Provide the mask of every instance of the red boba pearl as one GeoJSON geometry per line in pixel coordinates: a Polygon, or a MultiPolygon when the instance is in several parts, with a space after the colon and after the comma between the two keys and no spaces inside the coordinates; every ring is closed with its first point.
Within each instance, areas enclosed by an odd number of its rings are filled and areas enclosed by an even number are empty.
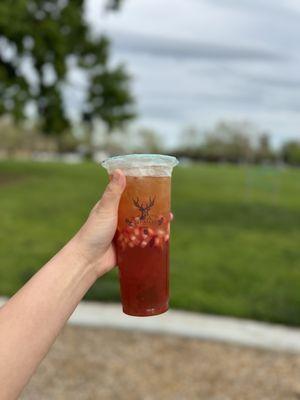
{"type": "Polygon", "coordinates": [[[157,231],[157,236],[160,237],[164,237],[165,233],[163,230],[159,229],[157,231]]]}
{"type": "Polygon", "coordinates": [[[158,237],[156,237],[154,241],[154,245],[157,247],[160,247],[161,243],[161,239],[158,237]]]}
{"type": "Polygon", "coordinates": [[[150,237],[153,237],[154,233],[154,230],[152,228],[148,228],[148,233],[150,237]]]}
{"type": "Polygon", "coordinates": [[[133,232],[135,228],[132,226],[127,226],[125,230],[127,233],[132,233],[133,232]]]}
{"type": "Polygon", "coordinates": [[[117,239],[120,243],[121,240],[122,242],[124,238],[124,236],[121,232],[121,235],[120,233],[117,239]]]}
{"type": "Polygon", "coordinates": [[[145,240],[148,244],[151,240],[153,238],[150,236],[146,236],[148,237],[144,238],[144,242],[145,240]]]}
{"type": "Polygon", "coordinates": [[[130,238],[130,239],[133,243],[136,239],[136,236],[135,235],[131,235],[130,238]]]}
{"type": "Polygon", "coordinates": [[[135,238],[134,242],[133,240],[134,245],[136,245],[136,246],[140,244],[141,240],[140,242],[139,238],[135,238]]]}
{"type": "Polygon", "coordinates": [[[147,228],[142,228],[141,231],[141,235],[143,239],[147,239],[149,236],[150,238],[149,229],[147,228]]]}
{"type": "Polygon", "coordinates": [[[134,230],[134,234],[135,236],[139,236],[140,234],[140,229],[139,228],[135,228],[134,230]]]}

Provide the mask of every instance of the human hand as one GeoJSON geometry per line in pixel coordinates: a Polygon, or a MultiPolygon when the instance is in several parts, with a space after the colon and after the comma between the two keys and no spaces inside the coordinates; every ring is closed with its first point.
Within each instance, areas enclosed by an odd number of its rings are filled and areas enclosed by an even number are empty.
{"type": "Polygon", "coordinates": [[[87,220],[71,241],[79,257],[83,257],[89,264],[92,264],[98,277],[102,275],[116,265],[116,255],[114,246],[112,242],[117,227],[118,215],[118,208],[120,199],[126,185],[126,179],[124,173],[120,170],[115,170],[100,200],[95,205],[91,211],[87,220]]]}

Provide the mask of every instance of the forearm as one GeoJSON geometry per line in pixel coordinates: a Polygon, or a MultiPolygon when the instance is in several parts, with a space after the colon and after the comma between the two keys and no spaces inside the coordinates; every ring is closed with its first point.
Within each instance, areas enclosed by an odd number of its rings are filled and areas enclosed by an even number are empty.
{"type": "Polygon", "coordinates": [[[12,399],[16,398],[32,375],[40,362],[44,357],[64,324],[88,289],[95,282],[97,275],[94,266],[78,253],[76,239],[73,239],[52,259],[13,297],[0,310],[0,378],[1,400],[12,399]]]}
{"type": "Polygon", "coordinates": [[[85,223],[70,242],[56,255],[14,296],[0,310],[0,400],[11,400],[16,399],[49,349],[61,329],[83,296],[96,279],[112,268],[116,263],[116,256],[112,242],[116,230],[119,200],[126,184],[125,176],[120,170],[116,170],[100,201],[95,205],[85,223]]]}

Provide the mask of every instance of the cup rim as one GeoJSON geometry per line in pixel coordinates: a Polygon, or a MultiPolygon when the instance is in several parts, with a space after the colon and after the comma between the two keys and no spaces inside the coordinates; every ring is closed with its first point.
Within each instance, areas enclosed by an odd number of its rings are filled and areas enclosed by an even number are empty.
{"type": "Polygon", "coordinates": [[[102,166],[107,169],[112,169],[123,168],[128,169],[140,167],[166,167],[172,168],[178,164],[179,162],[176,157],[167,155],[157,154],[128,154],[126,155],[122,155],[110,157],[101,162],[102,166]]]}

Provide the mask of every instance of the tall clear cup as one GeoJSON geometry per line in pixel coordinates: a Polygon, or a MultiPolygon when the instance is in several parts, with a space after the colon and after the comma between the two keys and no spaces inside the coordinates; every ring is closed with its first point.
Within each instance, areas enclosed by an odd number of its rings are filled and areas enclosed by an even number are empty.
{"type": "Polygon", "coordinates": [[[121,297],[124,313],[135,316],[150,316],[167,312],[169,303],[169,259],[170,225],[172,215],[170,207],[171,193],[171,176],[173,167],[179,163],[175,157],[164,155],[142,154],[127,155],[109,158],[101,164],[107,171],[110,176],[115,169],[120,169],[126,174],[126,187],[120,201],[118,219],[118,225],[115,240],[119,270],[121,297]]]}

